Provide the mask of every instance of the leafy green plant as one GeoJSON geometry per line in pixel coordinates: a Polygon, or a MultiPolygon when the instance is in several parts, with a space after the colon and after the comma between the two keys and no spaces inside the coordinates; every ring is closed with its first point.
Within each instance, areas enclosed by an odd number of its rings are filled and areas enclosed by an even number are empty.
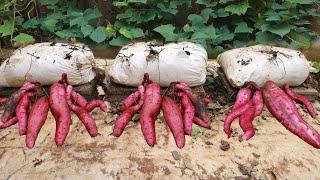
{"type": "MultiPolygon", "coordinates": [[[[162,40],[162,42],[183,41],[189,41],[199,43],[212,52],[219,52],[229,48],[259,43],[268,44],[273,44],[296,48],[308,48],[312,39],[317,35],[307,27],[311,24],[309,18],[313,16],[320,17],[319,2],[315,0],[288,0],[284,1],[280,0],[259,0],[255,1],[251,0],[173,0],[169,1],[141,0],[117,0],[113,1],[114,8],[118,9],[120,13],[116,15],[116,19],[115,23],[106,22],[108,23],[101,24],[99,20],[105,19],[99,11],[95,8],[89,8],[85,10],[80,10],[76,8],[75,2],[64,0],[40,0],[41,5],[46,8],[46,12],[45,16],[22,17],[16,12],[12,12],[12,15],[2,21],[0,28],[0,33],[1,37],[8,37],[16,43],[23,41],[32,42],[40,35],[49,39],[58,38],[76,41],[91,40],[92,42],[108,44],[112,46],[120,46],[131,41],[157,39],[162,40]]],[[[5,0],[3,4],[0,4],[0,10],[6,9],[6,12],[11,12],[16,2],[15,0],[5,0]]],[[[30,0],[31,5],[35,2],[30,0]]]]}

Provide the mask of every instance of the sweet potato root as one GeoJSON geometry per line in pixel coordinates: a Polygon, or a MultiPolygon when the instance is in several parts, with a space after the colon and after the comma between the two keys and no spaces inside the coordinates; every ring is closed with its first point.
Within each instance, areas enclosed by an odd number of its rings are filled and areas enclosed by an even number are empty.
{"type": "Polygon", "coordinates": [[[71,96],[73,101],[75,101],[75,103],[81,107],[85,108],[88,103],[88,101],[80,94],[74,91],[72,91],[71,96]]]}
{"type": "Polygon", "coordinates": [[[8,103],[9,99],[10,98],[0,98],[0,105],[6,105],[8,103]]]}
{"type": "Polygon", "coordinates": [[[30,103],[30,97],[34,95],[31,92],[29,93],[24,94],[17,106],[16,109],[16,116],[18,120],[19,134],[21,135],[25,135],[27,131],[28,117],[28,110],[30,103]]]}
{"type": "Polygon", "coordinates": [[[206,122],[203,120],[195,116],[193,120],[193,124],[194,123],[199,126],[207,129],[211,129],[211,125],[207,122],[206,122]]]}
{"type": "Polygon", "coordinates": [[[148,145],[152,147],[154,146],[156,142],[155,123],[156,118],[160,111],[162,101],[161,90],[160,86],[156,83],[152,82],[151,83],[147,74],[145,74],[145,81],[149,81],[147,82],[151,84],[145,84],[145,99],[142,107],[140,113],[140,121],[141,129],[145,139],[146,140],[148,145]]]}
{"type": "Polygon", "coordinates": [[[19,120],[15,117],[12,118],[0,125],[0,129],[3,129],[11,126],[17,123],[18,121],[19,120]]]}
{"type": "Polygon", "coordinates": [[[193,120],[195,116],[195,108],[188,96],[184,93],[180,93],[179,95],[181,98],[181,103],[183,111],[183,120],[184,130],[187,135],[191,135],[192,133],[192,128],[193,120]]]}
{"type": "Polygon", "coordinates": [[[50,94],[49,98],[50,108],[51,112],[54,117],[56,121],[56,126],[55,141],[57,146],[62,146],[68,134],[70,128],[71,120],[71,112],[68,105],[66,97],[66,86],[63,84],[58,83],[54,83],[51,87],[50,90],[50,94]]]}
{"type": "Polygon", "coordinates": [[[26,138],[26,146],[29,148],[33,148],[34,146],[38,135],[46,120],[48,114],[49,108],[49,102],[47,97],[42,97],[35,102],[30,111],[30,113],[28,119],[28,124],[26,138]]]}
{"type": "Polygon", "coordinates": [[[39,89],[39,84],[35,83],[28,82],[24,83],[22,87],[14,93],[12,94],[7,103],[5,107],[4,112],[1,118],[1,121],[4,122],[8,121],[9,119],[13,117],[15,113],[16,107],[18,104],[20,100],[26,92],[36,90],[38,87],[39,89]]]}
{"type": "Polygon", "coordinates": [[[169,97],[164,97],[162,103],[162,109],[164,118],[174,137],[177,147],[180,148],[180,149],[184,147],[185,143],[185,138],[183,125],[183,121],[180,109],[178,104],[173,100],[169,97]]]}
{"type": "Polygon", "coordinates": [[[72,111],[76,114],[79,119],[84,125],[86,129],[91,137],[96,137],[98,134],[98,130],[94,119],[93,118],[86,109],[79,106],[75,105],[72,101],[71,95],[73,90],[71,85],[68,85],[66,91],[67,97],[67,101],[68,105],[72,111]]]}
{"type": "Polygon", "coordinates": [[[244,133],[242,137],[242,140],[248,140],[254,136],[255,132],[252,122],[254,120],[255,116],[255,107],[253,106],[251,107],[249,107],[248,110],[243,113],[240,117],[239,123],[241,128],[242,129],[244,133]]]}
{"type": "Polygon", "coordinates": [[[305,106],[307,110],[311,116],[312,118],[316,118],[317,116],[317,114],[313,107],[313,106],[309,99],[299,94],[297,94],[291,90],[288,84],[286,84],[285,87],[285,91],[288,96],[295,101],[305,106]]]}
{"type": "Polygon", "coordinates": [[[108,103],[107,105],[103,100],[93,100],[89,102],[88,102],[86,106],[85,105],[85,109],[89,112],[91,112],[94,108],[99,107],[101,111],[105,112],[109,111],[107,110],[111,108],[110,107],[108,103]]]}
{"type": "Polygon", "coordinates": [[[133,105],[138,102],[140,94],[139,91],[137,91],[131,94],[121,102],[120,112],[122,112],[127,108],[133,105]]]}
{"type": "Polygon", "coordinates": [[[228,136],[229,139],[231,136],[231,126],[232,122],[236,119],[235,118],[239,117],[247,111],[252,107],[253,107],[253,103],[251,99],[250,101],[236,109],[231,111],[227,116],[224,122],[224,131],[228,136]]]}
{"type": "Polygon", "coordinates": [[[272,81],[269,81],[265,83],[263,90],[263,98],[266,105],[271,114],[286,128],[291,132],[296,135],[303,140],[314,147],[320,149],[320,136],[318,132],[310,125],[305,121],[298,111],[292,99],[272,81]]]}
{"type": "Polygon", "coordinates": [[[207,113],[206,106],[207,106],[198,95],[195,94],[187,84],[183,82],[180,82],[175,85],[176,90],[177,89],[180,90],[188,95],[188,96],[192,102],[195,108],[197,113],[201,119],[206,120],[204,121],[209,122],[210,118],[211,118],[210,114],[207,113]]]}
{"type": "Polygon", "coordinates": [[[259,116],[262,113],[264,105],[262,93],[260,90],[257,90],[254,94],[252,100],[253,98],[253,104],[255,108],[255,117],[259,116]]]}
{"type": "Polygon", "coordinates": [[[145,96],[145,89],[143,85],[140,85],[138,88],[138,92],[140,93],[139,100],[138,104],[127,107],[123,112],[116,120],[113,130],[113,134],[115,137],[119,137],[120,136],[127,125],[132,119],[135,113],[137,113],[141,108],[144,102],[145,96]]]}

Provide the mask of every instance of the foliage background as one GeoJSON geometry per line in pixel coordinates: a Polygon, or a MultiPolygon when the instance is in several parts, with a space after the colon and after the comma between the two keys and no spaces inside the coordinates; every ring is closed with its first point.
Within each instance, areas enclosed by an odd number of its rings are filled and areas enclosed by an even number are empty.
{"type": "Polygon", "coordinates": [[[190,41],[202,44],[208,51],[217,53],[230,48],[260,43],[278,45],[294,48],[309,48],[311,40],[318,36],[310,28],[310,17],[320,17],[320,0],[199,0],[174,0],[170,1],[142,0],[119,0],[113,1],[99,0],[95,1],[67,0],[2,0],[0,4],[0,27],[1,45],[6,47],[22,45],[35,42],[59,40],[77,41],[110,46],[120,46],[132,41],[151,40],[157,39],[161,42],[182,41],[190,41]],[[113,12],[107,13],[106,8],[113,12]]]}

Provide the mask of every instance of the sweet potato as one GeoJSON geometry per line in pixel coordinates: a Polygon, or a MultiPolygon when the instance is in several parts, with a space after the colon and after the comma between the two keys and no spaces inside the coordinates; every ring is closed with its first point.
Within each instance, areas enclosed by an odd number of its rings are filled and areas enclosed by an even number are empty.
{"type": "Polygon", "coordinates": [[[214,103],[214,100],[212,98],[208,97],[204,97],[203,96],[202,101],[205,105],[208,105],[210,103],[214,103]]]}
{"type": "Polygon", "coordinates": [[[247,111],[252,107],[253,107],[253,103],[252,100],[248,100],[250,101],[245,104],[231,111],[227,116],[224,122],[224,131],[228,136],[229,139],[231,135],[232,130],[231,132],[231,124],[235,119],[243,114],[247,111]]]}
{"type": "Polygon", "coordinates": [[[104,112],[107,112],[110,107],[109,108],[109,104],[107,104],[102,100],[93,100],[89,102],[88,102],[86,106],[85,105],[85,109],[89,112],[91,112],[94,108],[99,107],[100,107],[100,110],[104,112]]]}
{"type": "Polygon", "coordinates": [[[38,87],[39,89],[39,84],[28,82],[27,82],[23,84],[21,88],[14,93],[12,94],[7,103],[5,107],[4,112],[1,118],[1,121],[4,122],[8,121],[9,119],[13,117],[15,113],[16,107],[18,104],[20,100],[26,92],[36,90],[38,87]]]}
{"type": "Polygon", "coordinates": [[[211,125],[207,122],[206,122],[203,120],[195,116],[193,120],[193,124],[194,123],[199,126],[207,129],[211,129],[211,125]]]}
{"type": "Polygon", "coordinates": [[[253,104],[255,108],[255,117],[259,116],[262,113],[264,105],[262,94],[263,93],[259,90],[257,90],[254,94],[252,100],[253,98],[253,104]]]}
{"type": "Polygon", "coordinates": [[[0,98],[0,105],[6,105],[8,103],[9,99],[10,98],[0,98]]]}
{"type": "Polygon", "coordinates": [[[26,138],[26,146],[29,148],[33,148],[35,144],[37,137],[47,118],[48,113],[49,109],[49,102],[47,97],[43,97],[39,99],[33,104],[33,105],[30,111],[30,113],[28,119],[28,124],[26,138]]]}
{"type": "Polygon", "coordinates": [[[19,134],[21,135],[25,135],[27,131],[28,117],[28,110],[30,103],[30,97],[33,96],[33,93],[29,92],[31,93],[25,93],[18,104],[16,108],[16,116],[18,120],[19,134]]]}
{"type": "Polygon", "coordinates": [[[11,126],[17,123],[18,121],[19,120],[15,117],[12,118],[0,125],[0,129],[3,129],[11,126]]]}
{"type": "Polygon", "coordinates": [[[88,103],[88,101],[80,94],[74,91],[72,91],[71,96],[73,101],[75,101],[77,105],[79,105],[81,107],[86,107],[86,106],[88,103]]]}
{"type": "Polygon", "coordinates": [[[320,136],[318,132],[310,125],[306,122],[298,111],[292,99],[281,89],[272,81],[269,81],[265,83],[263,90],[263,98],[266,105],[271,114],[287,129],[291,132],[296,135],[303,140],[314,147],[320,149],[320,136]]]}
{"type": "Polygon", "coordinates": [[[50,108],[51,112],[54,117],[56,121],[56,125],[55,140],[57,146],[62,146],[68,134],[70,128],[71,120],[71,112],[68,105],[66,98],[66,92],[65,88],[66,88],[64,84],[56,83],[55,83],[51,86],[50,90],[50,94],[49,98],[50,108]]]}
{"type": "Polygon", "coordinates": [[[248,108],[248,110],[243,113],[240,117],[239,123],[241,128],[242,129],[244,133],[242,137],[242,140],[248,140],[254,136],[255,132],[252,122],[254,120],[255,116],[255,108],[256,107],[252,106],[248,108]]]}
{"type": "Polygon", "coordinates": [[[206,109],[206,105],[199,96],[195,94],[187,84],[183,82],[182,82],[175,84],[175,88],[182,91],[182,92],[186,93],[192,102],[195,108],[197,113],[201,119],[206,120],[204,121],[209,122],[210,118],[211,118],[210,114],[207,113],[206,109]]]}
{"type": "MultiPolygon", "coordinates": [[[[140,121],[141,129],[145,139],[146,140],[148,145],[152,147],[154,146],[156,142],[155,125],[155,121],[160,111],[162,99],[160,86],[156,83],[152,82],[147,82],[151,84],[145,84],[145,99],[142,107],[140,113],[140,121]]],[[[146,81],[150,81],[147,76],[149,75],[145,75],[145,77],[146,81]]]]}
{"type": "Polygon", "coordinates": [[[137,91],[131,94],[121,102],[120,112],[122,112],[127,108],[133,105],[138,102],[140,94],[139,91],[137,91]]]}
{"type": "Polygon", "coordinates": [[[181,99],[181,103],[183,111],[183,120],[184,130],[187,135],[191,135],[192,133],[192,127],[193,121],[195,114],[195,108],[188,96],[184,93],[180,93],[181,99]]]}
{"type": "Polygon", "coordinates": [[[120,116],[116,119],[115,124],[113,130],[113,134],[115,137],[119,137],[120,136],[127,125],[132,119],[135,113],[137,113],[141,108],[144,102],[145,96],[145,89],[143,85],[141,85],[137,88],[139,89],[138,92],[140,93],[139,98],[140,96],[138,104],[131,106],[126,108],[120,116]]]}
{"type": "Polygon", "coordinates": [[[185,137],[184,132],[183,121],[180,109],[178,104],[173,100],[169,97],[164,97],[162,103],[162,109],[164,118],[174,137],[177,147],[180,148],[180,149],[184,147],[185,143],[185,137]]]}
{"type": "Polygon", "coordinates": [[[313,107],[313,106],[309,99],[299,94],[297,94],[291,90],[288,84],[286,84],[284,89],[285,89],[286,94],[292,99],[300,104],[304,105],[311,116],[312,118],[316,118],[317,114],[313,107]]]}
{"type": "Polygon", "coordinates": [[[79,119],[84,125],[86,129],[91,137],[96,137],[98,134],[98,130],[95,122],[93,118],[86,109],[74,104],[72,101],[71,95],[72,93],[72,86],[70,85],[68,85],[66,91],[67,97],[67,101],[68,105],[72,111],[76,114],[79,119]]]}

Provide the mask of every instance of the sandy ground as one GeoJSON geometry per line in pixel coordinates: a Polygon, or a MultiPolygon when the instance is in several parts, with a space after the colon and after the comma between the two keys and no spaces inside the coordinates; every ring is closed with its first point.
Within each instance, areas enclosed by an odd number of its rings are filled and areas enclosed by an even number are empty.
{"type": "MultiPolygon", "coordinates": [[[[156,123],[157,145],[153,148],[148,147],[142,136],[139,123],[131,123],[120,138],[114,138],[111,134],[113,121],[116,116],[109,113],[92,112],[96,119],[101,135],[95,138],[90,138],[81,123],[74,117],[73,123],[65,145],[58,149],[54,143],[55,121],[50,114],[39,136],[34,149],[27,149],[24,144],[25,138],[18,136],[16,125],[0,131],[0,179],[235,179],[239,180],[248,178],[261,180],[274,179],[320,179],[320,152],[293,135],[274,119],[265,109],[262,115],[253,122],[257,130],[254,138],[247,142],[239,142],[239,137],[242,133],[236,120],[233,127],[238,133],[228,140],[222,129],[224,116],[222,112],[216,115],[212,123],[213,131],[206,130],[194,137],[187,137],[185,149],[180,150],[176,147],[171,133],[161,118],[156,123]]],[[[320,132],[319,119],[315,120],[310,119],[308,115],[303,112],[303,116],[320,132]]],[[[320,107],[318,101],[315,106],[320,107]]],[[[194,129],[203,130],[199,128],[194,129]]]]}

